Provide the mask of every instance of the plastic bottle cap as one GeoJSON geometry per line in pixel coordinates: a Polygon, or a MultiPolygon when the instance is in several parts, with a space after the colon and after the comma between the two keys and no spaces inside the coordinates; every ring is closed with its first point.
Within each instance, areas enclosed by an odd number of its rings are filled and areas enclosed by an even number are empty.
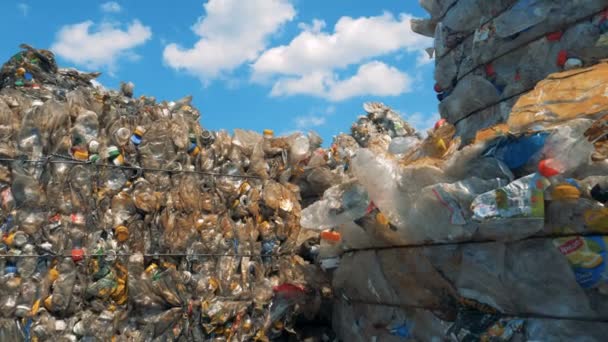
{"type": "Polygon", "coordinates": [[[59,277],[59,273],[57,269],[55,268],[51,268],[48,273],[48,276],[51,283],[55,281],[59,277]]]}
{"type": "Polygon", "coordinates": [[[9,233],[11,234],[6,235],[3,237],[3,241],[6,245],[10,246],[13,245],[14,239],[14,233],[9,233]]]}
{"type": "Polygon", "coordinates": [[[116,239],[120,242],[124,242],[128,240],[129,238],[129,231],[127,227],[123,225],[119,226],[115,229],[115,231],[116,239]]]}
{"type": "Polygon", "coordinates": [[[545,159],[540,161],[539,166],[539,172],[542,176],[547,177],[551,177],[559,174],[561,172],[552,164],[555,164],[555,161],[551,159],[545,159]]]}
{"type": "Polygon", "coordinates": [[[20,76],[23,76],[24,75],[26,71],[25,68],[21,67],[20,67],[16,70],[16,74],[20,76]]]}
{"type": "Polygon", "coordinates": [[[197,156],[200,151],[198,147],[195,143],[191,143],[188,149],[188,153],[193,156],[197,156]]]}
{"type": "Polygon", "coordinates": [[[557,60],[557,66],[562,67],[564,66],[568,58],[568,53],[566,50],[562,50],[558,53],[557,60]]]}
{"type": "Polygon", "coordinates": [[[140,136],[140,137],[144,135],[146,131],[146,129],[145,128],[141,126],[137,126],[134,131],[134,134],[136,134],[140,136]]]}
{"type": "Polygon", "coordinates": [[[33,315],[37,313],[40,308],[41,299],[37,299],[33,304],[30,313],[30,315],[33,315]]]}
{"type": "Polygon", "coordinates": [[[495,69],[491,63],[489,63],[485,65],[485,70],[486,74],[488,77],[492,77],[496,75],[495,69]]]}
{"type": "Polygon", "coordinates": [[[443,139],[441,138],[436,141],[436,147],[442,152],[446,151],[447,149],[447,147],[443,139]]]}
{"type": "Polygon", "coordinates": [[[52,311],[52,295],[49,295],[44,301],[44,305],[47,310],[52,311]]]}
{"type": "Polygon", "coordinates": [[[85,150],[75,150],[73,153],[74,158],[80,160],[88,160],[88,158],[89,156],[87,151],[85,150]]]}
{"type": "Polygon", "coordinates": [[[376,220],[379,224],[387,226],[390,222],[389,221],[384,214],[380,213],[379,212],[376,216],[376,220]]]}
{"type": "Polygon", "coordinates": [[[86,223],[86,221],[85,216],[79,213],[74,213],[76,214],[71,214],[70,219],[71,217],[71,222],[75,224],[79,224],[81,225],[86,223]]]}
{"type": "Polygon", "coordinates": [[[445,124],[448,121],[444,118],[439,119],[436,123],[435,122],[434,129],[437,129],[445,124]]]}
{"type": "Polygon", "coordinates": [[[243,182],[239,189],[239,194],[243,194],[249,191],[251,188],[250,184],[247,182],[243,182]]]}
{"type": "Polygon", "coordinates": [[[148,273],[152,273],[156,270],[158,269],[158,265],[154,263],[152,263],[146,268],[145,272],[148,273]]]}
{"type": "Polygon", "coordinates": [[[26,244],[27,242],[28,237],[27,234],[21,231],[19,231],[15,233],[13,237],[13,243],[14,243],[16,247],[20,247],[26,244]]]}
{"type": "Polygon", "coordinates": [[[114,158],[121,154],[118,148],[119,147],[114,146],[111,146],[107,148],[107,154],[109,158],[114,158]]]}
{"type": "Polygon", "coordinates": [[[558,31],[556,32],[548,33],[546,36],[547,40],[552,42],[559,41],[560,41],[563,35],[563,33],[562,31],[558,31]]]}
{"type": "Polygon", "coordinates": [[[99,152],[99,148],[100,144],[96,140],[92,140],[91,142],[90,140],[88,147],[90,152],[93,153],[97,153],[99,152]]]}
{"type": "Polygon", "coordinates": [[[67,326],[65,322],[66,321],[60,320],[56,320],[55,323],[55,330],[58,331],[63,331],[65,330],[67,326]]]}
{"type": "Polygon", "coordinates": [[[341,235],[339,232],[331,231],[322,231],[320,235],[321,239],[323,239],[330,242],[339,242],[341,239],[341,235]]]}
{"type": "Polygon", "coordinates": [[[274,131],[270,129],[265,129],[263,132],[264,135],[266,136],[270,136],[270,137],[274,136],[274,131]]]}
{"type": "Polygon", "coordinates": [[[443,91],[438,83],[435,83],[434,87],[434,91],[438,93],[442,92],[443,91]]]}
{"type": "Polygon", "coordinates": [[[570,70],[573,69],[580,68],[583,66],[583,62],[580,59],[576,58],[568,58],[564,66],[565,71],[566,70],[570,70]]]}
{"type": "Polygon", "coordinates": [[[551,195],[553,200],[575,200],[580,198],[581,194],[580,190],[574,186],[569,184],[560,184],[554,188],[551,195]]]}
{"type": "Polygon", "coordinates": [[[124,165],[124,157],[120,154],[112,160],[113,164],[117,166],[121,166],[124,165]]]}
{"type": "Polygon", "coordinates": [[[89,156],[89,161],[94,162],[98,161],[99,159],[100,158],[98,154],[93,154],[89,156]]]}
{"type": "Polygon", "coordinates": [[[142,141],[142,140],[141,136],[135,134],[131,136],[131,142],[135,145],[140,145],[142,141]]]}
{"type": "Polygon", "coordinates": [[[73,250],[72,248],[71,255],[72,259],[74,262],[78,262],[84,259],[84,250],[81,248],[74,248],[73,250]]]}
{"type": "Polygon", "coordinates": [[[121,127],[116,131],[116,135],[119,139],[124,140],[128,138],[131,134],[129,130],[130,129],[124,128],[126,127],[121,127]]]}
{"type": "Polygon", "coordinates": [[[7,265],[9,266],[5,266],[5,274],[13,274],[13,275],[17,274],[17,267],[12,265],[7,265]]]}

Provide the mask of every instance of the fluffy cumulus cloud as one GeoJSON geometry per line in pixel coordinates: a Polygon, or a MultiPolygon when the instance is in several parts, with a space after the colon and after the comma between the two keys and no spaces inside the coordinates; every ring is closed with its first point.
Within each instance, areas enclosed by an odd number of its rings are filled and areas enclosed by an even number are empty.
{"type": "Polygon", "coordinates": [[[227,73],[246,63],[255,61],[261,52],[266,48],[269,37],[280,29],[283,24],[293,19],[296,13],[295,9],[288,0],[210,0],[203,5],[207,16],[201,17],[191,30],[200,38],[191,48],[184,47],[172,42],[166,46],[163,53],[165,63],[172,68],[186,71],[206,81],[220,77],[223,73],[227,73]]]}
{"type": "Polygon", "coordinates": [[[331,101],[340,101],[355,97],[368,95],[377,96],[396,96],[404,93],[410,91],[412,80],[407,74],[402,72],[395,68],[378,61],[374,61],[360,65],[356,74],[348,78],[342,80],[337,78],[335,74],[331,72],[318,71],[298,77],[284,77],[277,80],[272,89],[271,96],[301,95],[309,95],[324,98],[331,101]]]}
{"type": "Polygon", "coordinates": [[[107,67],[110,71],[114,69],[118,60],[123,57],[134,59],[139,58],[133,50],[152,38],[152,30],[137,20],[133,21],[123,29],[119,24],[104,22],[97,26],[91,20],[62,27],[56,35],[56,39],[51,48],[58,55],[67,60],[76,64],[91,68],[107,67]]]}
{"type": "Polygon", "coordinates": [[[338,20],[332,33],[325,32],[326,22],[317,19],[310,24],[300,24],[301,31],[289,44],[275,47],[266,51],[252,64],[253,74],[252,79],[257,82],[275,82],[270,95],[281,96],[303,94],[326,98],[333,101],[341,101],[352,97],[364,95],[391,96],[399,95],[410,90],[411,80],[408,75],[387,64],[370,60],[400,52],[419,52],[429,45],[429,39],[414,33],[410,27],[411,15],[401,14],[397,17],[390,13],[385,13],[379,16],[353,18],[344,16],[338,20]],[[359,65],[356,75],[342,80],[338,78],[338,71],[353,65],[359,65]]]}
{"type": "Polygon", "coordinates": [[[121,5],[114,1],[111,1],[101,4],[101,6],[100,6],[102,11],[108,13],[117,13],[122,11],[121,5]]]}
{"type": "Polygon", "coordinates": [[[275,47],[265,52],[253,65],[254,77],[262,77],[269,74],[301,75],[320,70],[329,70],[355,64],[373,57],[390,54],[404,49],[410,51],[418,51],[428,46],[429,39],[411,31],[410,24],[411,15],[401,14],[397,18],[389,12],[380,16],[356,18],[344,17],[340,18],[335,26],[333,34],[321,31],[326,26],[323,21],[315,20],[312,25],[299,25],[304,30],[287,45],[275,47]]]}

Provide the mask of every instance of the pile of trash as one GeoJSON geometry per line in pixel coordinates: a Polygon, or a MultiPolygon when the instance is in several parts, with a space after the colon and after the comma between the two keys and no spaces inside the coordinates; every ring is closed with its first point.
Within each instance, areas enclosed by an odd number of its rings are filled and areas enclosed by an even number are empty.
{"type": "Polygon", "coordinates": [[[520,95],[529,91],[540,81],[551,73],[591,66],[603,58],[608,58],[608,8],[605,0],[587,0],[583,1],[561,0],[550,1],[538,0],[420,0],[421,6],[429,12],[431,18],[412,21],[412,29],[420,34],[434,38],[434,47],[428,50],[436,59],[435,75],[437,96],[441,102],[439,108],[441,116],[456,126],[458,134],[466,142],[472,141],[477,131],[507,120],[511,109],[520,95]]]}
{"type": "MultiPolygon", "coordinates": [[[[301,170],[302,161],[310,159],[322,142],[316,134],[275,137],[270,129],[260,133],[238,129],[233,136],[224,131],[212,132],[199,126],[200,112],[191,105],[191,96],[173,102],[158,102],[152,97],[133,98],[133,83],[123,83],[119,92],[93,85],[98,73],[82,73],[73,69],[59,69],[51,52],[22,45],[22,50],[1,67],[0,80],[0,341],[84,340],[141,341],[162,340],[261,340],[274,340],[295,334],[300,338],[307,338],[296,326],[298,320],[317,320],[332,295],[327,278],[317,267],[299,256],[301,197],[297,184],[306,185],[310,196],[325,190],[315,173],[301,170]]],[[[320,336],[330,336],[330,329],[321,330],[320,336]]]]}
{"type": "MultiPolygon", "coordinates": [[[[334,303],[333,326],[340,339],[354,341],[415,339],[426,340],[434,339],[498,341],[541,340],[602,340],[608,331],[608,207],[608,107],[606,103],[608,60],[593,66],[551,75],[531,92],[521,97],[513,109],[508,122],[477,133],[475,144],[463,145],[455,127],[444,119],[439,120],[423,140],[414,131],[411,135],[396,136],[390,131],[366,135],[359,132],[375,132],[365,119],[355,122],[350,136],[337,136],[332,150],[347,151],[341,182],[327,189],[320,200],[303,209],[301,222],[303,229],[321,229],[320,264],[333,276],[334,303]]],[[[391,112],[380,104],[367,104],[365,111],[383,107],[383,112],[391,112]]]]}

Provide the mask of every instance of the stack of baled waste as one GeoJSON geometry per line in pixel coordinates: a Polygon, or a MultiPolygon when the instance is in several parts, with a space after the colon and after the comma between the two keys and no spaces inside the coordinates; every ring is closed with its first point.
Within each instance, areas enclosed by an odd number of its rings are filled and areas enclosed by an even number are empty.
{"type": "MultiPolygon", "coordinates": [[[[423,140],[415,133],[401,136],[375,131],[366,118],[353,125],[352,135],[338,136],[332,149],[346,152],[341,183],[326,190],[322,198],[304,209],[301,221],[303,229],[321,229],[322,243],[318,257],[320,263],[333,276],[334,306],[334,330],[343,341],[439,340],[472,341],[604,340],[608,330],[608,235],[608,120],[608,62],[602,62],[591,67],[553,74],[519,99],[505,124],[477,132],[474,144],[465,145],[457,135],[458,129],[442,118],[423,140]]],[[[370,117],[387,112],[384,106],[366,105],[370,117]]]]}
{"type": "Polygon", "coordinates": [[[331,292],[323,273],[297,255],[301,208],[299,188],[294,183],[308,184],[309,195],[322,191],[309,173],[310,185],[301,177],[301,164],[322,143],[317,135],[297,135],[275,138],[272,131],[256,132],[237,130],[233,136],[224,131],[211,132],[199,126],[200,112],[191,105],[191,96],[173,102],[158,102],[152,97],[133,98],[133,83],[123,84],[120,91],[107,90],[91,82],[100,74],[57,68],[52,52],[25,46],[0,69],[0,341],[94,341],[194,341],[273,340],[297,333],[298,338],[307,338],[295,327],[297,313],[313,320],[331,292]]]}
{"type": "Polygon", "coordinates": [[[434,38],[435,70],[436,90],[438,94],[440,114],[456,127],[457,133],[466,142],[471,142],[478,130],[506,121],[512,108],[519,96],[533,88],[540,80],[555,72],[590,66],[597,63],[599,59],[608,57],[608,5],[605,0],[420,0],[421,6],[429,12],[431,18],[412,21],[412,29],[420,34],[434,38]]]}

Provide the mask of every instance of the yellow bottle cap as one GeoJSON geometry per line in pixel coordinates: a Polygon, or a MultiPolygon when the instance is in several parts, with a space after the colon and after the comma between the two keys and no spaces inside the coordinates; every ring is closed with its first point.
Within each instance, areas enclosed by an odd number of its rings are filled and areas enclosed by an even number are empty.
{"type": "Polygon", "coordinates": [[[214,278],[210,278],[208,281],[208,283],[210,287],[213,291],[217,290],[219,287],[219,282],[218,280],[214,278]]]}
{"type": "Polygon", "coordinates": [[[26,71],[25,68],[21,67],[20,67],[16,70],[16,74],[20,76],[23,76],[24,75],[26,71]]]}
{"type": "Polygon", "coordinates": [[[146,268],[145,272],[147,273],[151,273],[158,269],[158,265],[154,263],[152,263],[146,268]]]}
{"type": "Polygon", "coordinates": [[[190,154],[192,157],[196,157],[200,152],[200,149],[197,145],[190,153],[190,154]]]}
{"type": "Polygon", "coordinates": [[[57,269],[55,268],[51,268],[49,271],[48,276],[50,281],[53,282],[58,279],[59,275],[59,273],[57,269]]]}
{"type": "Polygon", "coordinates": [[[3,239],[5,244],[11,246],[13,244],[14,240],[14,233],[10,233],[10,234],[4,237],[3,239]]]}
{"type": "Polygon", "coordinates": [[[123,225],[120,226],[119,226],[115,229],[115,233],[116,239],[120,242],[124,242],[128,240],[129,238],[129,231],[127,227],[123,225]]]}
{"type": "Polygon", "coordinates": [[[88,152],[83,150],[78,150],[74,152],[74,158],[80,160],[87,160],[89,156],[88,152]]]}
{"type": "Polygon", "coordinates": [[[37,299],[32,306],[30,313],[30,316],[34,316],[38,311],[40,307],[41,300],[39,299],[37,299]]]}
{"type": "Polygon", "coordinates": [[[44,305],[47,310],[52,311],[52,295],[49,295],[44,301],[44,305]]]}
{"type": "Polygon", "coordinates": [[[581,194],[579,190],[575,186],[568,184],[563,184],[556,186],[553,190],[551,195],[553,200],[575,200],[580,198],[581,194]]]}
{"type": "Polygon", "coordinates": [[[379,224],[384,225],[388,225],[389,223],[389,221],[383,213],[378,213],[376,216],[376,220],[379,224]]]}
{"type": "Polygon", "coordinates": [[[442,152],[446,151],[447,149],[447,147],[443,139],[442,140],[441,138],[436,141],[436,147],[442,152]]]}
{"type": "Polygon", "coordinates": [[[274,131],[270,129],[264,129],[263,134],[265,135],[272,136],[274,135],[274,131]]]}

